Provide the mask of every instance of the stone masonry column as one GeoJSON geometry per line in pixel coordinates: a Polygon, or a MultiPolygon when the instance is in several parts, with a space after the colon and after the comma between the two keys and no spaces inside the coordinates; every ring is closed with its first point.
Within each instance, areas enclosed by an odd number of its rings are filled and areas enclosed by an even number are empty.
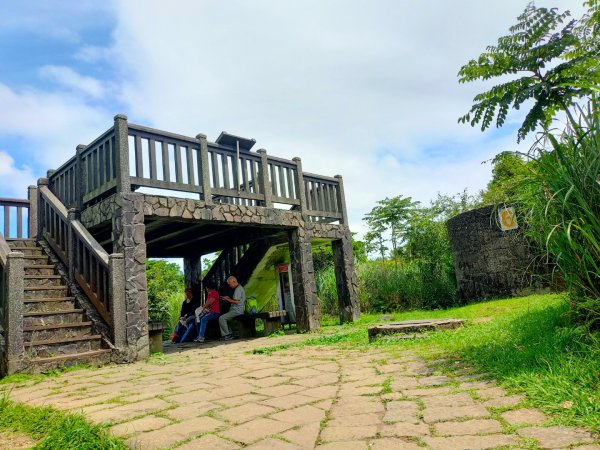
{"type": "Polygon", "coordinates": [[[197,257],[183,257],[185,287],[189,287],[188,286],[192,288],[194,296],[200,299],[202,298],[202,285],[202,265],[201,260],[202,256],[201,255],[197,257]]]}
{"type": "Polygon", "coordinates": [[[113,217],[113,253],[123,253],[123,259],[125,294],[125,329],[126,344],[123,357],[128,361],[132,361],[145,358],[149,355],[148,320],[148,306],[146,274],[146,252],[143,198],[141,194],[126,192],[118,192],[115,197],[115,205],[113,217]]]}
{"type": "Polygon", "coordinates": [[[358,295],[358,284],[357,277],[355,272],[353,250],[351,236],[349,229],[346,229],[342,239],[332,241],[332,246],[337,290],[340,313],[340,319],[341,323],[348,322],[352,322],[358,319],[360,315],[360,303],[358,295]]]}
{"type": "Polygon", "coordinates": [[[301,227],[296,228],[289,232],[289,244],[290,252],[293,290],[296,307],[296,314],[297,328],[299,332],[306,331],[311,331],[319,328],[320,324],[320,307],[317,296],[310,238],[305,229],[301,227]]]}

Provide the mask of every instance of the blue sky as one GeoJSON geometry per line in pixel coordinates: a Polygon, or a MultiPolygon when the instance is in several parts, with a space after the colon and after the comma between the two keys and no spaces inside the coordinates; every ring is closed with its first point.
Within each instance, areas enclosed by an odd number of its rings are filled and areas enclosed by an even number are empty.
{"type": "MultiPolygon", "coordinates": [[[[193,136],[202,131],[213,141],[222,129],[254,139],[271,154],[287,158],[301,156],[305,171],[326,175],[343,174],[352,230],[362,231],[361,217],[380,199],[401,194],[426,203],[438,193],[456,194],[466,188],[475,193],[490,179],[490,164],[480,164],[502,150],[516,150],[516,130],[521,114],[511,114],[504,129],[485,132],[457,123],[457,118],[469,109],[473,95],[485,89],[485,85],[459,85],[456,76],[460,66],[481,53],[511,26],[528,1],[508,0],[501,2],[466,0],[424,2],[415,0],[338,1],[216,0],[166,2],[133,0],[132,1],[3,1],[0,28],[0,197],[26,197],[26,186],[68,159],[79,143],[88,143],[111,125],[115,113],[126,113],[132,122],[193,136]]],[[[583,10],[578,2],[554,0],[551,6],[571,9],[577,17],[583,10]]]]}

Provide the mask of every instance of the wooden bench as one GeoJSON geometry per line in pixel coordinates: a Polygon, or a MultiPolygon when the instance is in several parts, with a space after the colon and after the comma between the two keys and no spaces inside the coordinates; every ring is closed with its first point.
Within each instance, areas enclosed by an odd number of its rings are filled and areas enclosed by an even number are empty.
{"type": "Polygon", "coordinates": [[[269,335],[281,329],[281,318],[287,316],[287,312],[284,310],[277,310],[279,311],[262,312],[254,314],[244,314],[233,318],[240,323],[240,337],[256,337],[256,319],[260,319],[263,320],[265,328],[264,329],[265,335],[269,335]]]}
{"type": "Polygon", "coordinates": [[[149,349],[150,353],[163,352],[163,341],[162,337],[163,331],[166,328],[164,322],[148,321],[149,345],[149,349]]]}

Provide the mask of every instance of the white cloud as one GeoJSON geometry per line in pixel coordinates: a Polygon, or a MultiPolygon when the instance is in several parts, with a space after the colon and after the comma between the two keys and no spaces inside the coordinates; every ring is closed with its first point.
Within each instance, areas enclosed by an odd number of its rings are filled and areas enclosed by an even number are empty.
{"type": "Polygon", "coordinates": [[[52,65],[41,66],[39,70],[41,76],[66,88],[75,92],[97,99],[102,97],[108,93],[103,82],[92,77],[81,75],[69,67],[52,65]]]}
{"type": "Polygon", "coordinates": [[[36,178],[29,166],[16,167],[14,159],[5,150],[0,150],[0,192],[2,192],[2,197],[17,198],[26,198],[27,194],[26,187],[36,183],[36,178]]]}

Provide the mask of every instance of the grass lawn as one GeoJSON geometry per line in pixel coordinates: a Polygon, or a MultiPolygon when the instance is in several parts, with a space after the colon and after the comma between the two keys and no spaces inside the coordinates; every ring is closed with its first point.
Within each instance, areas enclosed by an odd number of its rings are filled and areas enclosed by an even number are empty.
{"type": "MultiPolygon", "coordinates": [[[[415,311],[391,314],[395,321],[430,318],[463,318],[468,320],[466,326],[456,330],[428,333],[424,339],[381,339],[369,344],[366,330],[370,324],[379,323],[381,315],[363,315],[357,323],[350,325],[331,325],[334,319],[327,319],[317,336],[310,338],[301,345],[334,345],[343,347],[362,348],[366,351],[373,347],[389,349],[390,353],[411,349],[429,359],[444,357],[448,363],[438,368],[444,373],[468,366],[475,372],[488,374],[511,392],[524,394],[529,405],[537,407],[552,417],[558,424],[582,426],[600,433],[600,334],[589,334],[586,329],[571,327],[567,316],[568,302],[564,295],[549,294],[488,301],[446,310],[428,311],[415,311]]],[[[280,347],[257,349],[257,353],[268,353],[280,347]]]]}

